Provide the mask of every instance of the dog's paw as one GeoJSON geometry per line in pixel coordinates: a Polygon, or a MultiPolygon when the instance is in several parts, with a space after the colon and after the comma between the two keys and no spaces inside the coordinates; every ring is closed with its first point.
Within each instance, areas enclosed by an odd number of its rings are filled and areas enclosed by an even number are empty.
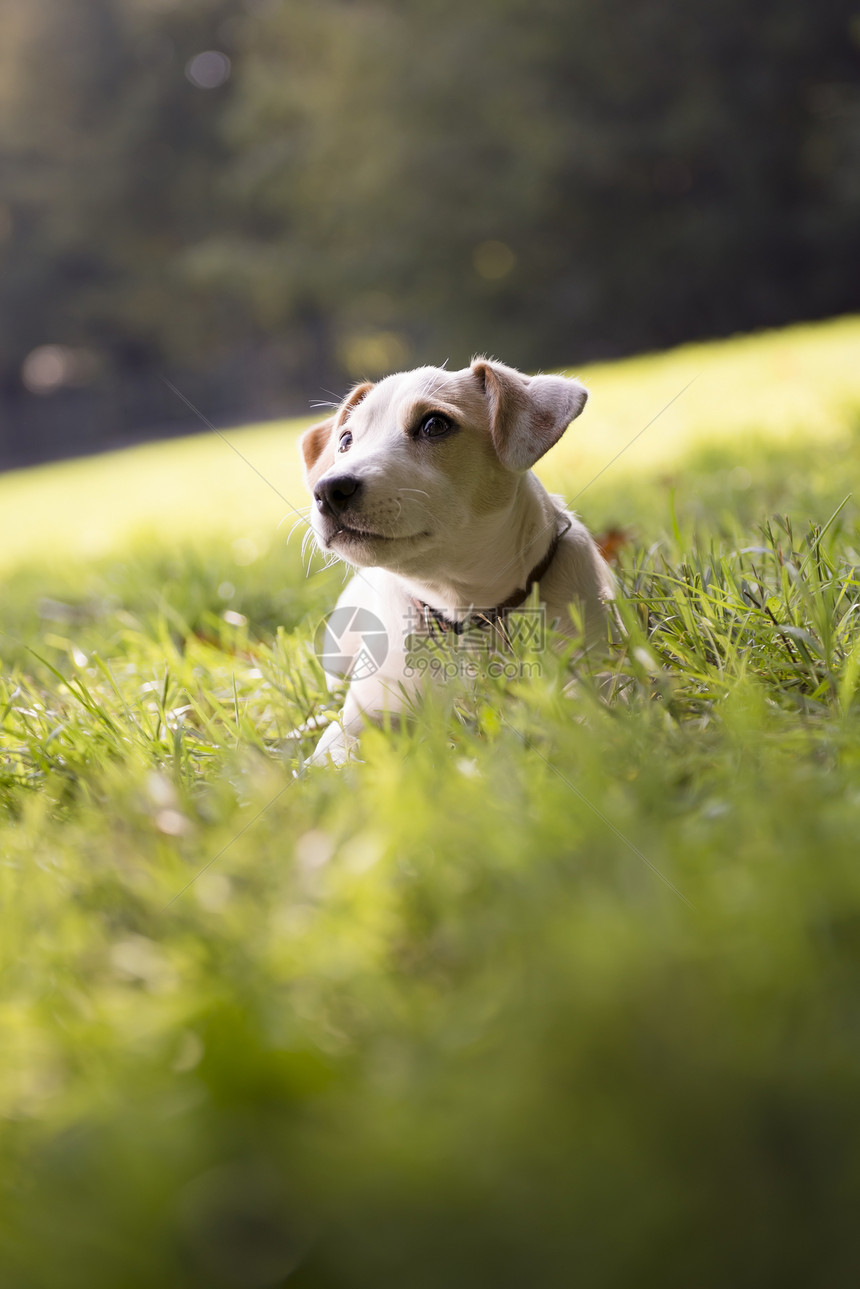
{"type": "Polygon", "coordinates": [[[357,758],[359,739],[345,731],[339,722],[333,721],[326,728],[309,761],[310,765],[334,765],[339,766],[357,758]]]}

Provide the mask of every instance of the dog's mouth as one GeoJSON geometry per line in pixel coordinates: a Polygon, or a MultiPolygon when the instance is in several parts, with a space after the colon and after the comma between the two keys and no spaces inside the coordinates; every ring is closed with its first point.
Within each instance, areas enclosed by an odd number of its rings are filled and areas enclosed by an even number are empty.
{"type": "Polygon", "coordinates": [[[349,543],[378,542],[392,543],[410,541],[419,538],[429,536],[428,531],[392,536],[365,529],[358,529],[346,525],[342,525],[324,540],[328,548],[338,541],[349,543]]]}

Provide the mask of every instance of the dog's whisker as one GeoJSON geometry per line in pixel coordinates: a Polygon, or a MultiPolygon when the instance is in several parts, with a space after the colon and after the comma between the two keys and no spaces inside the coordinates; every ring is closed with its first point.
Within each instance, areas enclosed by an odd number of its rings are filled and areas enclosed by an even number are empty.
{"type": "MultiPolygon", "coordinates": [[[[306,526],[306,534],[310,534],[310,510],[299,514],[297,518],[293,521],[286,539],[288,545],[297,529],[302,524],[306,526]]],[[[278,525],[279,529],[289,516],[285,516],[278,525]]]]}
{"type": "Polygon", "coordinates": [[[301,553],[302,566],[306,577],[309,575],[311,563],[313,558],[313,545],[314,535],[313,530],[309,527],[302,540],[301,553]]]}
{"type": "Polygon", "coordinates": [[[343,396],[338,394],[334,391],[323,388],[322,392],[330,395],[334,402],[328,404],[324,403],[319,404],[322,406],[329,406],[335,408],[340,406],[340,404],[343,400],[343,396]]]}
{"type": "MultiPolygon", "coordinates": [[[[400,487],[396,491],[403,492],[411,492],[419,495],[419,499],[417,503],[431,519],[435,519],[435,512],[431,504],[430,494],[424,490],[415,488],[400,487]],[[427,500],[421,500],[422,497],[427,500]]],[[[402,503],[398,502],[401,507],[401,512],[398,513],[398,519],[402,510],[402,503]]]]}
{"type": "Polygon", "coordinates": [[[424,396],[429,399],[435,394],[439,387],[443,382],[447,373],[441,373],[432,372],[428,376],[425,382],[422,392],[424,396]]]}

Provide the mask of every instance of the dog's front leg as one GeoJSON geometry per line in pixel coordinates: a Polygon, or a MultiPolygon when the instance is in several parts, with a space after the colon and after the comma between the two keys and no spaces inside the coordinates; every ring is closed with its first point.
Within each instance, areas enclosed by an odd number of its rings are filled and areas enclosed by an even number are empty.
{"type": "Polygon", "coordinates": [[[351,681],[340,717],[327,727],[319,741],[311,759],[312,764],[336,763],[341,765],[348,760],[356,748],[362,728],[369,723],[382,724],[388,721],[395,723],[399,720],[407,699],[407,689],[402,673],[393,672],[351,681]]]}
{"type": "Polygon", "coordinates": [[[311,764],[322,764],[333,763],[338,766],[349,760],[357,744],[360,731],[364,723],[363,713],[348,693],[340,717],[330,722],[319,740],[311,758],[311,764]]]}

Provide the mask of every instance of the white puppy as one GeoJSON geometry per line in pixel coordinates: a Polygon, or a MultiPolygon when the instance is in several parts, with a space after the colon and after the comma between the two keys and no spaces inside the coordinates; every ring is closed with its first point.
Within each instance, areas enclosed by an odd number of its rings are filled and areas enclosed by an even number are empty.
{"type": "Polygon", "coordinates": [[[563,631],[573,629],[568,606],[577,601],[584,612],[587,632],[593,637],[604,631],[605,602],[612,596],[610,572],[586,528],[550,496],[529,468],[557,441],[586,404],[587,392],[577,380],[554,376],[526,376],[499,363],[477,358],[469,368],[454,372],[428,367],[356,386],[331,418],[307,430],[301,440],[307,485],[315,500],[312,525],[319,546],[359,569],[338,600],[336,644],[329,640],[324,649],[341,657],[340,671],[351,679],[341,719],[326,729],[312,759],[343,761],[364,721],[399,713],[416,683],[408,665],[407,640],[419,633],[457,632],[481,620],[496,630],[510,610],[523,603],[536,583],[549,620],[563,631]]]}

